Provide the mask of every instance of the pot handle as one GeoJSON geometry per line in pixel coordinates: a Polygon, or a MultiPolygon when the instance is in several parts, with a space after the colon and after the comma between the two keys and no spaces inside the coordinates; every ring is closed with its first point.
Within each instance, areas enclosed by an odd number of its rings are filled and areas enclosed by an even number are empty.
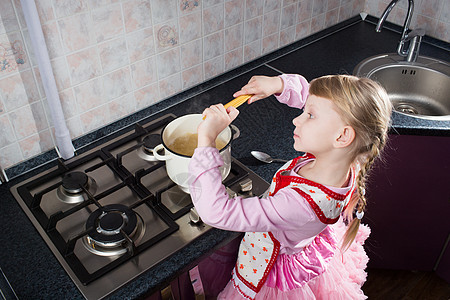
{"type": "Polygon", "coordinates": [[[237,139],[240,135],[240,131],[238,127],[233,124],[230,124],[230,126],[232,129],[232,131],[234,131],[232,138],[233,140],[237,139]]]}
{"type": "Polygon", "coordinates": [[[169,155],[162,155],[157,152],[164,148],[165,147],[161,144],[160,144],[156,146],[155,146],[153,150],[152,151],[155,158],[161,161],[165,161],[171,158],[170,157],[169,155]]]}

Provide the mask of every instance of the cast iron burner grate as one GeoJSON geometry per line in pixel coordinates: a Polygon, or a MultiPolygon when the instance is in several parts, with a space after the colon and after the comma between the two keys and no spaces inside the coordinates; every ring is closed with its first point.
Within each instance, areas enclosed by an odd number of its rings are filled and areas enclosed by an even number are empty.
{"type": "MultiPolygon", "coordinates": [[[[158,206],[153,204],[157,202],[155,196],[150,193],[145,193],[137,185],[137,180],[120,165],[120,157],[116,159],[100,149],[79,159],[67,164],[60,160],[55,170],[51,172],[17,188],[19,194],[38,222],[45,231],[54,245],[83,285],[87,284],[106,274],[113,269],[134,257],[172,233],[178,230],[179,226],[158,206]],[[102,199],[123,188],[129,188],[140,200],[125,210],[129,211],[144,206],[152,211],[162,222],[166,224],[166,228],[141,244],[137,245],[132,236],[133,231],[126,226],[113,235],[99,237],[97,227],[88,224],[85,231],[79,233],[66,241],[57,229],[57,224],[79,211],[85,209],[90,205],[95,205],[102,212],[102,199]],[[75,253],[75,245],[88,237],[94,240],[100,238],[100,243],[104,242],[103,246],[107,246],[110,238],[119,239],[126,250],[119,254],[108,264],[93,272],[89,272],[75,253]],[[85,200],[76,204],[64,212],[60,211],[49,216],[41,209],[41,202],[44,195],[64,185],[72,191],[79,191],[87,195],[85,200]],[[89,172],[105,166],[111,169],[114,174],[121,179],[121,182],[95,196],[85,185],[89,172]],[[73,171],[86,163],[100,158],[100,162],[82,171],[84,175],[73,171]],[[49,186],[33,195],[31,191],[58,177],[62,179],[58,182],[49,186]]],[[[128,224],[133,225],[135,217],[128,216],[128,224]]],[[[159,123],[152,125],[157,128],[164,125],[159,123]]],[[[173,118],[163,119],[167,123],[173,118]]],[[[106,228],[112,224],[106,223],[106,228]]]]}

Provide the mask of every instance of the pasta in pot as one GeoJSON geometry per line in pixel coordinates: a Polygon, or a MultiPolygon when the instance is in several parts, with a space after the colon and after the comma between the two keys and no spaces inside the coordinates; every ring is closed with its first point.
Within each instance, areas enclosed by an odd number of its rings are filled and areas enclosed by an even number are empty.
{"type": "MultiPolygon", "coordinates": [[[[187,156],[191,156],[195,153],[194,152],[197,147],[198,137],[197,133],[188,133],[186,134],[178,137],[173,140],[168,146],[169,149],[179,154],[187,156]]],[[[226,146],[226,143],[222,140],[218,138],[217,138],[215,142],[216,143],[216,147],[219,151],[220,150],[226,146]]]]}

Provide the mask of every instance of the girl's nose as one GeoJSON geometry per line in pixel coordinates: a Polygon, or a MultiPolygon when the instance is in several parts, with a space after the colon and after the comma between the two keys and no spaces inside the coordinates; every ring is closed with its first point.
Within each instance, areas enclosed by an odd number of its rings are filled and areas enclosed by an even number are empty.
{"type": "Polygon", "coordinates": [[[296,118],[294,118],[292,122],[294,126],[298,126],[300,123],[300,121],[301,115],[297,116],[296,118]]]}

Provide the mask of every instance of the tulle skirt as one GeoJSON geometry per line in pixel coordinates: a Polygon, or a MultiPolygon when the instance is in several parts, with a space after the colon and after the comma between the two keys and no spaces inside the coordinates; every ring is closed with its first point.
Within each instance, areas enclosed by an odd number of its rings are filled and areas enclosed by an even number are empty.
{"type": "MultiPolygon", "coordinates": [[[[340,219],[336,224],[330,226],[299,254],[279,256],[264,285],[256,296],[255,300],[270,299],[283,299],[287,300],[310,299],[367,299],[360,287],[365,283],[367,275],[365,271],[368,259],[363,247],[364,242],[370,234],[370,228],[365,225],[361,225],[354,242],[345,252],[340,251],[340,247],[346,228],[340,219]]],[[[245,299],[235,287],[231,280],[219,295],[217,299],[245,299]]]]}

